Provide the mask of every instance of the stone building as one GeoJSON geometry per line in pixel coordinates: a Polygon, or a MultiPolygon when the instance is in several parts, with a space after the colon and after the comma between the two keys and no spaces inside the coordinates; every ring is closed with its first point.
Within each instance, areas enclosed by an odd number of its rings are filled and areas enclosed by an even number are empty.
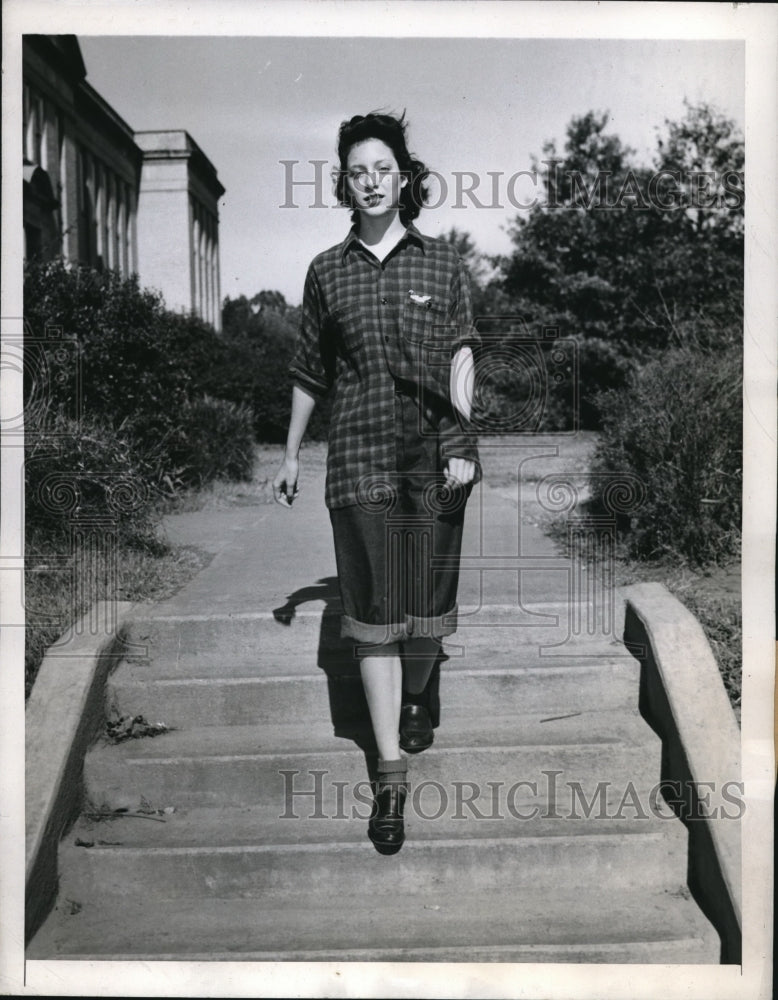
{"type": "Polygon", "coordinates": [[[224,191],[213,165],[186,131],[134,131],[89,83],[77,38],[67,35],[26,35],[23,40],[23,212],[25,257],[39,256],[47,259],[60,255],[71,261],[114,270],[125,276],[138,273],[141,285],[160,290],[169,309],[194,312],[221,329],[218,215],[218,203],[224,191]]]}

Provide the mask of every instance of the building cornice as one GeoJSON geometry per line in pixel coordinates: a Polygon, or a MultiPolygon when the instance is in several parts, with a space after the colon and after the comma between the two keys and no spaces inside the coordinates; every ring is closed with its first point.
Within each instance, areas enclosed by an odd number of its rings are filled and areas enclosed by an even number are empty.
{"type": "Polygon", "coordinates": [[[225,192],[225,188],[218,179],[216,168],[188,132],[179,128],[169,130],[141,130],[134,133],[135,142],[143,152],[144,161],[165,161],[188,160],[193,173],[217,201],[225,192]]]}
{"type": "Polygon", "coordinates": [[[75,95],[75,102],[78,109],[88,121],[98,127],[107,131],[116,139],[126,146],[132,148],[140,160],[140,150],[135,140],[133,130],[85,79],[79,86],[75,95]]]}
{"type": "Polygon", "coordinates": [[[63,75],[74,85],[79,83],[86,78],[87,73],[77,38],[73,35],[58,35],[24,34],[23,39],[23,49],[28,48],[36,53],[47,63],[63,75]]]}

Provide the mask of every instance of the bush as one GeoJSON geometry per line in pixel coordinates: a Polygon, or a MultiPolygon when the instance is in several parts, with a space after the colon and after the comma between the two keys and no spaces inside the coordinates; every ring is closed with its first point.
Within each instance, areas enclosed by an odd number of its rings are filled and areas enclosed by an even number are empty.
{"type": "Polygon", "coordinates": [[[603,416],[603,429],[593,461],[592,496],[595,506],[606,507],[609,478],[627,472],[641,481],[645,494],[641,507],[620,519],[631,555],[642,558],[669,554],[699,565],[719,560],[737,551],[740,538],[742,466],[742,357],[740,349],[732,348],[717,354],[678,348],[647,364],[630,378],[628,388],[599,395],[597,402],[603,416]]]}
{"type": "Polygon", "coordinates": [[[72,414],[78,406],[93,419],[107,422],[116,428],[135,419],[139,414],[166,413],[170,422],[187,397],[189,372],[176,352],[161,299],[153,293],[139,289],[136,276],[126,281],[112,271],[100,272],[86,268],[71,268],[60,260],[28,266],[25,275],[25,318],[29,337],[45,341],[48,358],[56,351],[50,332],[58,327],[63,335],[77,345],[79,366],[58,372],[60,377],[46,385],[53,405],[65,407],[72,414]]]}
{"type": "Polygon", "coordinates": [[[595,400],[600,392],[624,387],[629,374],[647,355],[639,355],[634,347],[606,330],[600,335],[581,335],[574,314],[545,308],[525,298],[504,304],[498,289],[492,286],[482,292],[482,305],[488,315],[482,316],[479,323],[483,344],[478,361],[479,410],[484,416],[482,428],[511,426],[524,432],[551,432],[578,429],[599,430],[601,416],[595,400]]]}
{"type": "Polygon", "coordinates": [[[28,540],[38,541],[43,548],[66,541],[70,538],[72,523],[78,521],[116,531],[124,544],[145,547],[154,546],[154,503],[157,497],[147,478],[148,468],[126,441],[111,428],[90,419],[75,420],[54,411],[44,423],[33,417],[25,422],[25,527],[28,540]]]}
{"type": "Polygon", "coordinates": [[[627,385],[630,373],[636,369],[636,360],[633,353],[621,342],[602,338],[577,338],[577,353],[579,388],[579,416],[580,426],[585,429],[598,429],[603,421],[599,405],[603,393],[622,390],[627,385]]]}
{"type": "Polygon", "coordinates": [[[287,370],[294,353],[294,340],[280,330],[269,325],[261,340],[252,341],[245,345],[253,356],[251,371],[252,378],[249,397],[254,414],[254,427],[257,439],[269,443],[283,443],[286,439],[291,411],[291,381],[287,370]]]}
{"type": "MultiPolygon", "coordinates": [[[[282,317],[272,312],[260,326],[257,316],[250,332],[232,330],[225,333],[224,349],[218,360],[203,379],[202,386],[211,395],[237,403],[250,403],[254,416],[254,432],[257,440],[267,443],[285,443],[291,411],[292,382],[287,371],[295,350],[295,329],[282,317]]],[[[326,440],[331,403],[328,399],[318,403],[309,423],[306,435],[307,439],[326,440]]]]}
{"type": "Polygon", "coordinates": [[[121,597],[120,580],[127,580],[127,566],[142,565],[165,549],[156,536],[155,490],[147,483],[147,468],[124,439],[107,426],[88,419],[76,421],[56,411],[47,414],[44,422],[38,410],[32,410],[25,419],[25,604],[26,612],[25,657],[26,694],[30,690],[46,648],[96,601],[121,597]]]}
{"type": "MultiPolygon", "coordinates": [[[[26,349],[35,362],[28,365],[27,399],[32,398],[35,378],[45,383],[37,388],[47,411],[57,410],[75,417],[80,411],[95,425],[112,429],[131,451],[149,483],[161,487],[199,483],[227,474],[225,468],[238,468],[243,477],[247,460],[235,459],[235,449],[245,448],[243,430],[246,414],[221,408],[217,417],[213,402],[198,403],[210,389],[215,373],[232,370],[244,379],[253,369],[247,358],[221,339],[210,326],[197,317],[166,310],[159,295],[139,288],[136,276],[125,280],[114,272],[72,267],[60,260],[29,264],[25,274],[26,349]],[[214,461],[213,470],[207,469],[206,461],[214,461]]],[[[252,397],[237,389],[229,399],[241,405],[252,397]]]]}
{"type": "Polygon", "coordinates": [[[189,484],[202,485],[213,479],[223,478],[246,481],[251,479],[255,455],[252,411],[249,407],[206,396],[185,405],[180,425],[168,446],[179,478],[189,484]]]}
{"type": "Polygon", "coordinates": [[[231,365],[237,371],[242,363],[210,326],[196,317],[166,311],[160,297],[111,272],[72,267],[60,261],[30,263],[25,273],[25,520],[26,679],[28,693],[46,647],[98,599],[143,599],[182,575],[175,567],[159,570],[166,547],[155,535],[159,494],[219,477],[250,478],[255,453],[250,406],[206,397],[206,385],[213,372],[231,365]]]}

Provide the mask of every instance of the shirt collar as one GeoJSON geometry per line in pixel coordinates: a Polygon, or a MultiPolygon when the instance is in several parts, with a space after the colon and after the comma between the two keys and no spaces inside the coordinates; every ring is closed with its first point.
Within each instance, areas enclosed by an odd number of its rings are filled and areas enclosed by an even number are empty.
{"type": "MultiPolygon", "coordinates": [[[[429,248],[430,238],[421,233],[412,222],[407,227],[405,235],[401,239],[398,244],[411,240],[417,243],[425,254],[429,248]]],[[[347,253],[351,248],[362,246],[359,240],[356,227],[353,225],[341,246],[341,259],[345,259],[347,253]]]]}

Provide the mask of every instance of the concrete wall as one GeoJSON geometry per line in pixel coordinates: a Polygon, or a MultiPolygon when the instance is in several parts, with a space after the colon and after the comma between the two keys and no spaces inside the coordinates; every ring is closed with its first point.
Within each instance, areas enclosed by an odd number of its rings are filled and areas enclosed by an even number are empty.
{"type": "Polygon", "coordinates": [[[218,237],[218,199],[224,190],[218,181],[214,167],[184,130],[136,132],[136,140],[144,155],[138,211],[139,271],[142,284],[161,290],[169,309],[195,312],[219,330],[221,326],[218,237]]]}
{"type": "Polygon", "coordinates": [[[146,160],[143,167],[139,195],[137,221],[139,277],[142,285],[160,290],[169,309],[188,311],[193,308],[191,265],[192,252],[190,229],[187,161],[183,159],[167,160],[146,160]]]}

